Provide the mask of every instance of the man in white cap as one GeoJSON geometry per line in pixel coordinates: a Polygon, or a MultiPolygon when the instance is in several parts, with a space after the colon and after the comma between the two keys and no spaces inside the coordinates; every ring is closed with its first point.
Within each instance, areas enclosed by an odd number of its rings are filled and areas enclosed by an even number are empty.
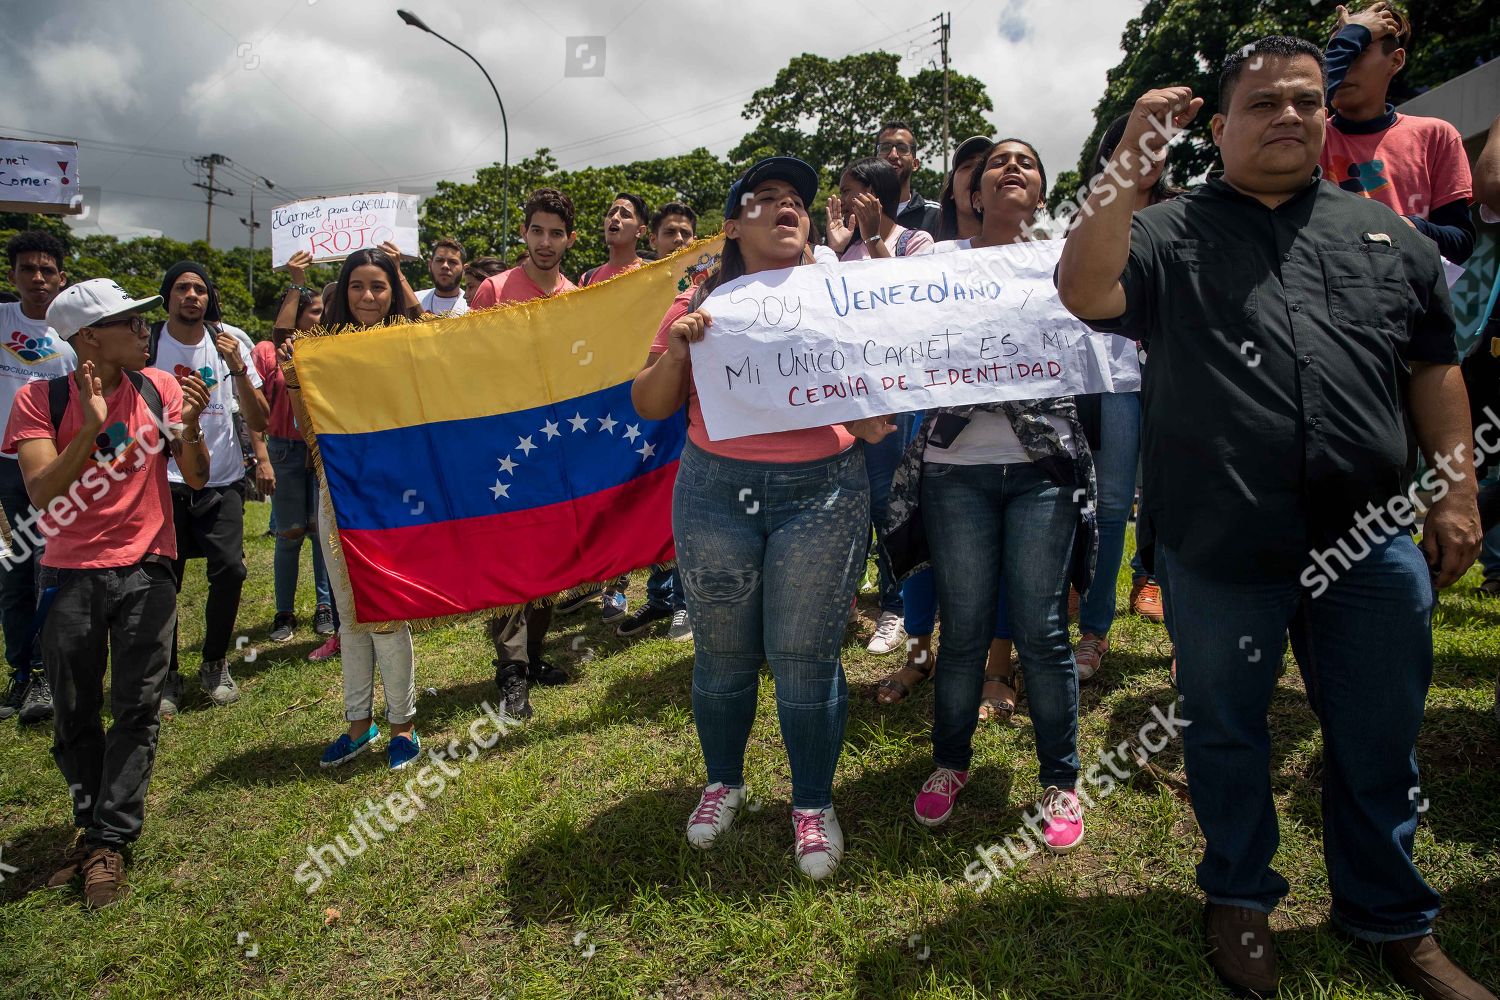
{"type": "Polygon", "coordinates": [[[110,279],[92,279],[62,290],[47,309],[47,323],[75,350],[80,367],[71,375],[27,385],[16,396],[0,449],[17,455],[30,500],[44,513],[37,525],[48,538],[38,583],[43,655],[54,698],[54,755],[73,796],[74,823],[80,832],[48,885],[61,886],[82,874],[85,899],[91,907],[111,904],[123,888],[124,850],[139,837],[153,762],[176,606],[173,564],[177,546],[167,476],[168,451],[189,483],[200,487],[209,479],[210,459],[198,421],[210,394],[196,372],[179,378],[147,368],[148,325],[141,314],[162,302],[158,295],[136,300],[110,279]],[[100,718],[106,665],[111,666],[111,727],[106,734],[100,718]]]}

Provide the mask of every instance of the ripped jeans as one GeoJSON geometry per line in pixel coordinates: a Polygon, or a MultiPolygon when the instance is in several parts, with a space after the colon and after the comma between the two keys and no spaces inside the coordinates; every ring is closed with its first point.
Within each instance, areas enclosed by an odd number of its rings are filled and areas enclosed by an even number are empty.
{"type": "Polygon", "coordinates": [[[743,785],[745,751],[756,713],[760,665],[769,662],[775,684],[780,727],[790,763],[793,808],[822,808],[832,804],[832,785],[847,718],[847,687],[840,656],[849,609],[864,568],[869,524],[869,490],[861,444],[828,459],[799,463],[757,463],[714,456],[689,443],[684,449],[674,489],[673,526],[679,570],[694,634],[693,711],[709,782],[743,785]]]}

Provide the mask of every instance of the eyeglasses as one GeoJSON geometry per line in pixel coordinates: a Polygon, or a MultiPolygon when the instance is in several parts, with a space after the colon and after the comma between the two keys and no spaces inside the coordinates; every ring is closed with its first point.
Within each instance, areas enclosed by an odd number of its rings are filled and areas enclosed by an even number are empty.
{"type": "Polygon", "coordinates": [[[884,155],[891,153],[893,151],[903,156],[910,154],[914,151],[912,146],[903,142],[887,142],[879,142],[876,147],[877,154],[884,155]]]}
{"type": "Polygon", "coordinates": [[[107,322],[90,324],[93,328],[99,329],[124,325],[129,325],[133,333],[139,334],[145,332],[149,326],[147,322],[139,313],[128,317],[107,322]]]}

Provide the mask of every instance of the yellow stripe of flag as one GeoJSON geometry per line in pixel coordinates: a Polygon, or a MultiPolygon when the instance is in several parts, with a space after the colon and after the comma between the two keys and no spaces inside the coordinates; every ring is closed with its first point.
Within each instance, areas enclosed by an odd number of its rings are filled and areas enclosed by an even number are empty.
{"type": "Polygon", "coordinates": [[[499,414],[558,402],[632,380],[643,365],[650,344],[672,300],[722,250],[722,236],[696,242],[669,257],[597,285],[559,296],[460,316],[298,341],[294,362],[305,405],[316,433],[360,433],[499,414]]]}

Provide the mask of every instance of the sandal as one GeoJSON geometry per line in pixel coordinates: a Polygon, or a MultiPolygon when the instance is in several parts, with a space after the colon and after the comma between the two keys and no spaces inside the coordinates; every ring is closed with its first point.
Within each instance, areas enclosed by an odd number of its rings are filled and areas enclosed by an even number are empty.
{"type": "Polygon", "coordinates": [[[909,661],[889,676],[879,681],[875,694],[876,702],[883,706],[890,706],[898,704],[910,697],[913,689],[923,681],[931,680],[935,667],[935,658],[930,655],[926,658],[925,667],[909,661]],[[916,675],[910,686],[900,679],[902,672],[909,672],[916,675]]]}
{"type": "Polygon", "coordinates": [[[978,709],[978,716],[981,723],[993,721],[1002,724],[1008,724],[1016,709],[1018,694],[1016,669],[1013,665],[1007,674],[995,674],[987,672],[984,676],[985,692],[978,709]],[[996,696],[988,693],[992,685],[999,686],[1003,691],[1008,692],[1008,697],[1004,695],[996,696]]]}

